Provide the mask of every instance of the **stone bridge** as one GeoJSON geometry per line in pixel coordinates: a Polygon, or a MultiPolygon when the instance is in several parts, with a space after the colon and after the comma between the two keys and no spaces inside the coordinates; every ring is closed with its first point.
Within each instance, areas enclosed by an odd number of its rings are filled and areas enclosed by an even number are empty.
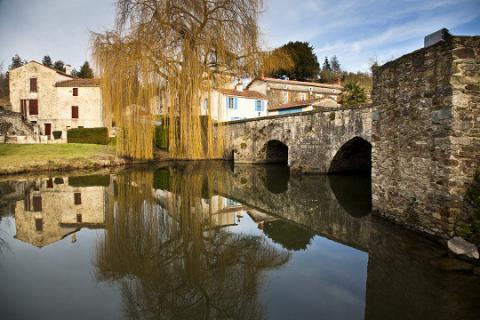
{"type": "Polygon", "coordinates": [[[335,172],[349,170],[355,171],[363,168],[370,169],[370,159],[372,130],[372,106],[366,106],[361,108],[339,109],[334,109],[277,116],[272,116],[232,122],[229,126],[229,151],[236,163],[272,163],[285,162],[292,169],[304,172],[335,172]],[[354,154],[355,158],[349,157],[354,154]]]}
{"type": "Polygon", "coordinates": [[[480,245],[479,222],[480,202],[470,196],[480,189],[480,178],[475,178],[480,166],[480,37],[449,36],[442,41],[399,58],[375,69],[372,97],[373,105],[347,109],[325,109],[320,111],[261,118],[232,122],[227,125],[226,156],[238,163],[260,163],[285,162],[293,171],[308,173],[334,173],[352,171],[371,172],[373,209],[375,213],[396,221],[403,225],[444,239],[457,235],[468,238],[480,245]]]}

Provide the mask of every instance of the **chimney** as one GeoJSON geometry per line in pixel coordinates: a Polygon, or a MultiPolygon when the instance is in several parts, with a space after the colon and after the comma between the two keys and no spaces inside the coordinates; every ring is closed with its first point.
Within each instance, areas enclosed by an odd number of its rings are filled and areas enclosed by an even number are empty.
{"type": "Polygon", "coordinates": [[[424,42],[424,47],[427,47],[435,44],[441,41],[445,41],[450,34],[448,30],[449,29],[444,28],[442,29],[437,31],[426,36],[425,35],[424,42]]]}
{"type": "Polygon", "coordinates": [[[71,65],[67,64],[65,66],[65,73],[69,75],[72,75],[72,71],[73,69],[71,65]]]}

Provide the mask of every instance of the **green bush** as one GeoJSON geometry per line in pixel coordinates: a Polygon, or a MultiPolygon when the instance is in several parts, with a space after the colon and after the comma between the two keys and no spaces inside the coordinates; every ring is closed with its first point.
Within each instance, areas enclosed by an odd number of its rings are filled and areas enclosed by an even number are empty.
{"type": "Polygon", "coordinates": [[[71,129],[67,131],[67,139],[68,143],[75,143],[94,144],[107,145],[110,141],[108,134],[108,129],[105,127],[100,127],[98,128],[81,128],[71,129]]]}
{"type": "Polygon", "coordinates": [[[62,135],[62,131],[53,131],[52,134],[55,140],[56,139],[60,139],[62,135]]]}
{"type": "Polygon", "coordinates": [[[156,126],[155,129],[155,146],[160,149],[167,150],[168,148],[168,127],[164,126],[156,126]]]}
{"type": "Polygon", "coordinates": [[[79,176],[69,177],[69,185],[75,187],[80,187],[101,186],[109,186],[110,182],[110,176],[108,175],[89,175],[87,176],[79,176]]]}

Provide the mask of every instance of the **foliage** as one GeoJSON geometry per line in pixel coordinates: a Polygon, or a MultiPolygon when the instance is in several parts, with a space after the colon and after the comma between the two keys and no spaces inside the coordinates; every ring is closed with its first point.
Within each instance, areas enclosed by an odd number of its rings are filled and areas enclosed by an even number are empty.
{"type": "Polygon", "coordinates": [[[373,83],[371,74],[366,72],[345,72],[343,73],[343,77],[342,79],[344,83],[356,83],[365,90],[366,94],[367,92],[367,99],[372,90],[373,83]]]}
{"type": "Polygon", "coordinates": [[[14,69],[22,66],[28,62],[26,60],[22,60],[18,54],[15,54],[12,58],[10,66],[9,65],[9,70],[13,70],[14,69]]]}
{"type": "Polygon", "coordinates": [[[42,64],[48,67],[53,68],[53,63],[51,57],[49,55],[45,55],[42,60],[42,64]]]}
{"type": "Polygon", "coordinates": [[[313,47],[307,42],[295,41],[297,42],[290,42],[274,50],[273,53],[279,55],[288,55],[293,62],[293,67],[287,68],[290,64],[286,58],[284,63],[278,65],[278,69],[270,71],[268,76],[279,77],[286,76],[292,79],[302,80],[309,79],[314,79],[318,78],[319,70],[320,72],[317,56],[313,51],[313,47]]]}
{"type": "Polygon", "coordinates": [[[306,250],[311,241],[314,236],[314,233],[306,229],[289,222],[280,220],[276,221],[265,223],[263,230],[266,235],[276,243],[280,244],[284,248],[288,250],[306,250]]]}
{"type": "Polygon", "coordinates": [[[478,171],[475,176],[472,184],[467,192],[466,197],[466,202],[468,206],[467,212],[472,213],[467,224],[457,228],[457,233],[464,238],[469,241],[479,244],[480,242],[480,171],[478,171]]]}
{"type": "Polygon", "coordinates": [[[161,125],[163,126],[156,126],[155,129],[155,146],[160,149],[167,150],[168,150],[168,127],[161,125]]]}
{"type": "Polygon", "coordinates": [[[89,61],[85,61],[83,65],[81,66],[80,71],[79,71],[75,74],[80,78],[93,78],[94,76],[93,71],[90,66],[88,62],[89,61]]]}
{"type": "Polygon", "coordinates": [[[213,123],[210,117],[208,122],[206,140],[201,125],[201,101],[215,89],[236,78],[256,73],[259,68],[258,29],[257,20],[261,4],[261,0],[227,0],[219,1],[197,0],[188,1],[178,0],[118,0],[117,5],[118,12],[115,30],[93,36],[93,51],[96,64],[99,68],[104,106],[112,116],[119,130],[117,148],[118,155],[141,159],[153,159],[154,119],[153,110],[160,105],[165,112],[165,119],[170,119],[169,134],[169,152],[171,157],[194,159],[223,157],[224,141],[223,127],[218,127],[214,142],[213,123]]]}
{"type": "Polygon", "coordinates": [[[353,106],[367,102],[367,97],[364,88],[359,85],[359,84],[355,82],[350,82],[352,83],[347,83],[344,87],[343,93],[341,98],[343,107],[344,106],[353,106]]]}
{"type": "Polygon", "coordinates": [[[64,72],[65,72],[65,65],[63,61],[62,60],[58,60],[53,64],[53,68],[59,71],[64,72]]]}
{"type": "Polygon", "coordinates": [[[68,143],[75,143],[94,144],[98,144],[105,145],[109,144],[110,140],[108,134],[108,129],[104,127],[100,127],[98,128],[77,128],[71,129],[67,131],[67,139],[68,143]]]}
{"type": "Polygon", "coordinates": [[[62,131],[53,131],[52,134],[55,140],[56,139],[60,139],[62,135],[62,131]]]}
{"type": "Polygon", "coordinates": [[[104,186],[109,186],[110,182],[110,175],[106,174],[108,175],[97,175],[77,176],[69,177],[68,182],[69,186],[78,187],[104,186]]]}
{"type": "Polygon", "coordinates": [[[8,71],[4,73],[3,70],[3,66],[4,65],[0,64],[0,98],[9,96],[9,78],[8,71]]]}
{"type": "Polygon", "coordinates": [[[171,191],[170,178],[170,173],[168,168],[160,168],[155,171],[153,177],[153,188],[155,189],[159,189],[167,191],[171,191]]]}

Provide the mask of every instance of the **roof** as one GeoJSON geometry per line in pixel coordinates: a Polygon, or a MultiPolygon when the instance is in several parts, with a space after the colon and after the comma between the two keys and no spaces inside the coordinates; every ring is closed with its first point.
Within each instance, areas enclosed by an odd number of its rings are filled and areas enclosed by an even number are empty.
{"type": "Polygon", "coordinates": [[[311,106],[314,102],[318,101],[318,99],[309,99],[311,100],[307,100],[297,101],[291,102],[275,106],[270,106],[268,107],[268,111],[275,111],[279,110],[295,108],[311,106]]]}
{"type": "Polygon", "coordinates": [[[262,81],[276,83],[286,84],[297,85],[310,86],[324,88],[338,89],[341,90],[343,89],[343,86],[335,84],[329,84],[313,82],[290,80],[279,79],[266,77],[261,77],[263,78],[257,78],[251,81],[247,86],[247,89],[253,82],[258,81],[262,81]]]}
{"type": "Polygon", "coordinates": [[[96,87],[100,86],[100,79],[90,79],[76,78],[78,79],[67,80],[61,81],[56,83],[56,87],[96,87]]]}
{"type": "Polygon", "coordinates": [[[256,91],[246,90],[241,91],[232,89],[222,89],[224,88],[216,90],[225,95],[241,97],[252,99],[266,99],[268,98],[264,95],[256,91]]]}
{"type": "Polygon", "coordinates": [[[52,70],[56,72],[61,75],[72,78],[72,79],[76,79],[77,77],[58,70],[54,68],[46,66],[41,63],[38,62],[34,60],[31,60],[30,63],[35,63],[40,65],[44,67],[52,70]]]}

